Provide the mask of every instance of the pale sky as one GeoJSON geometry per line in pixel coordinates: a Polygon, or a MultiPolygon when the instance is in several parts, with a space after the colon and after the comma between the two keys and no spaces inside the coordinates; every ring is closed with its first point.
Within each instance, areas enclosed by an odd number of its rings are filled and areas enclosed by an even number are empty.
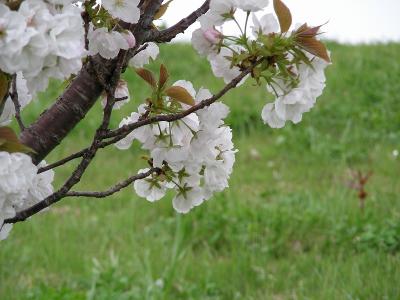
{"type": "MultiPolygon", "coordinates": [[[[320,25],[329,22],[324,27],[325,37],[343,42],[354,43],[367,42],[400,41],[400,0],[283,0],[291,10],[295,23],[307,23],[311,25],[320,25]]],[[[163,19],[169,25],[173,24],[189,14],[203,3],[203,0],[174,0],[163,19]]],[[[179,35],[179,40],[190,40],[192,30],[184,35],[179,35]]],[[[194,25],[192,29],[200,26],[194,25]]]]}

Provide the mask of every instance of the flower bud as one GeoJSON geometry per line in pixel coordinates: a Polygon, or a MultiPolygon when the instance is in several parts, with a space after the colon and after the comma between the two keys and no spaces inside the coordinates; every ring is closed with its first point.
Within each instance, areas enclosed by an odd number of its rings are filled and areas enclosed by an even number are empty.
{"type": "Polygon", "coordinates": [[[136,43],[136,40],[133,34],[129,31],[124,31],[126,32],[121,33],[125,40],[127,41],[129,48],[130,49],[134,47],[135,47],[136,43]]]}
{"type": "Polygon", "coordinates": [[[222,33],[213,28],[211,28],[204,31],[203,34],[206,40],[210,42],[212,44],[218,44],[221,40],[223,36],[222,33]]]}

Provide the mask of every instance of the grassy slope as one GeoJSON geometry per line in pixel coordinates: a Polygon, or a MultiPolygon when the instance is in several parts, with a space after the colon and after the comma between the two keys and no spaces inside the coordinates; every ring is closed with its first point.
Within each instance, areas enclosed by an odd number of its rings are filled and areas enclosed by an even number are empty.
{"type": "MultiPolygon", "coordinates": [[[[9,239],[0,244],[0,299],[281,299],[398,299],[400,292],[400,211],[399,192],[400,161],[392,156],[392,150],[400,148],[400,44],[383,46],[331,46],[335,63],[328,71],[328,88],[315,110],[306,115],[303,123],[276,131],[262,125],[259,115],[266,98],[262,90],[251,85],[237,89],[225,98],[232,110],[229,120],[235,130],[236,145],[240,150],[230,189],[185,216],[176,216],[168,198],[154,205],[137,198],[130,189],[107,200],[67,199],[48,212],[16,226],[9,239]],[[348,167],[375,171],[368,189],[370,193],[365,213],[361,215],[355,193],[346,187],[348,167]]],[[[79,188],[85,189],[102,188],[136,171],[144,163],[136,161],[141,152],[137,147],[124,154],[112,149],[101,154],[79,188]]],[[[223,85],[210,75],[208,65],[185,46],[163,48],[162,57],[175,80],[183,78],[193,81],[196,87],[205,86],[215,91],[223,85]]],[[[98,124],[98,106],[60,148],[51,155],[49,162],[62,157],[88,143],[93,128],[98,124]]],[[[130,72],[127,76],[137,103],[148,91],[140,87],[140,83],[130,72]]],[[[46,100],[33,105],[26,118],[32,120],[44,107],[46,100]]],[[[56,84],[42,99],[53,99],[59,89],[56,84]]],[[[68,173],[72,166],[58,170],[58,184],[68,173]]],[[[131,104],[118,114],[122,117],[135,107],[131,104]]]]}

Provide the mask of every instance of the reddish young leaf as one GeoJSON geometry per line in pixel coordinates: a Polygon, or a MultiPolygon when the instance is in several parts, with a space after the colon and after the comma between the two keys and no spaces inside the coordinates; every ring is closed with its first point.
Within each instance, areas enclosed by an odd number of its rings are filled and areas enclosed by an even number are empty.
{"type": "Polygon", "coordinates": [[[193,98],[187,90],[181,87],[177,86],[172,86],[165,91],[166,95],[170,97],[175,100],[180,102],[191,106],[195,105],[195,102],[193,98]]]}
{"type": "Polygon", "coordinates": [[[4,74],[0,69],[0,115],[2,114],[6,100],[7,100],[10,86],[10,81],[6,74],[4,74]]]}
{"type": "Polygon", "coordinates": [[[7,127],[0,127],[0,151],[3,151],[11,153],[19,152],[23,153],[27,153],[34,152],[30,148],[22,144],[15,133],[11,128],[7,127]]]}
{"type": "Polygon", "coordinates": [[[157,86],[156,80],[152,72],[146,69],[142,68],[138,69],[136,69],[136,73],[151,86],[154,88],[158,87],[157,86]]]}
{"type": "Polygon", "coordinates": [[[283,33],[287,32],[290,28],[292,24],[292,16],[290,11],[288,7],[280,0],[274,0],[274,9],[278,18],[280,24],[281,32],[283,33]]]}
{"type": "Polygon", "coordinates": [[[319,57],[327,62],[331,62],[330,57],[327,50],[325,46],[322,42],[318,40],[315,37],[311,38],[303,37],[299,37],[295,40],[299,45],[307,51],[316,56],[319,57]]]}
{"type": "Polygon", "coordinates": [[[167,69],[164,64],[161,64],[160,69],[159,85],[159,89],[162,89],[168,80],[169,76],[168,70],[167,69]]]}

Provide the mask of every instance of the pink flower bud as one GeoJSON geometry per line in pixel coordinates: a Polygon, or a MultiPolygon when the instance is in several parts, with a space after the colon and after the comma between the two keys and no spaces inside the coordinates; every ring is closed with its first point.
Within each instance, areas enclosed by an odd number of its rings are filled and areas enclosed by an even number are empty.
{"type": "Polygon", "coordinates": [[[130,49],[134,47],[136,44],[136,40],[133,34],[129,31],[126,31],[122,33],[122,35],[127,42],[129,46],[130,49]]]}
{"type": "Polygon", "coordinates": [[[222,33],[213,28],[211,28],[204,31],[203,34],[206,40],[210,42],[212,44],[218,44],[221,40],[223,36],[222,33]]]}

